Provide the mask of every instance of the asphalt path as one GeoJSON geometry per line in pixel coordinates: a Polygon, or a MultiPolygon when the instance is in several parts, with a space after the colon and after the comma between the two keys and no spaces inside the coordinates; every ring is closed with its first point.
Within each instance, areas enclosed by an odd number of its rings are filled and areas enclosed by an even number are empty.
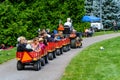
{"type": "Polygon", "coordinates": [[[83,43],[83,47],[82,48],[72,49],[70,51],[66,52],[64,52],[64,54],[60,56],[57,56],[57,58],[51,61],[49,61],[49,64],[47,64],[39,71],[30,70],[29,68],[25,70],[19,71],[17,71],[16,66],[16,61],[17,63],[16,59],[13,59],[7,62],[0,65],[0,80],[60,80],[60,79],[63,74],[66,67],[74,56],[75,56],[83,50],[83,49],[92,44],[103,40],[115,37],[120,36],[120,33],[116,33],[112,34],[99,36],[94,37],[84,38],[82,42],[83,43]]]}

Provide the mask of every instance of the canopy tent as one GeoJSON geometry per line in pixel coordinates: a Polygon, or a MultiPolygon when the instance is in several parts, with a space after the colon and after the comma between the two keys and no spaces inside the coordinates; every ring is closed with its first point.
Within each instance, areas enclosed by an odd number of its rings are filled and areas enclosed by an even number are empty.
{"type": "Polygon", "coordinates": [[[93,22],[100,21],[100,18],[93,16],[83,16],[82,21],[85,22],[93,22]]]}

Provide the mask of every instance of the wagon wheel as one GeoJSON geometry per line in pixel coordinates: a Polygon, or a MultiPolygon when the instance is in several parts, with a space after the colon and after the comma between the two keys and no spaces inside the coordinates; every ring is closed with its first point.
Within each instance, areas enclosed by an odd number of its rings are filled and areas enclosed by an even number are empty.
{"type": "Polygon", "coordinates": [[[71,48],[76,48],[76,39],[71,39],[71,48]]]}
{"type": "Polygon", "coordinates": [[[53,53],[53,58],[56,58],[56,49],[53,53]]]}
{"type": "Polygon", "coordinates": [[[63,54],[63,48],[60,48],[60,54],[63,54]]]}
{"type": "Polygon", "coordinates": [[[44,57],[45,63],[48,63],[48,55],[45,55],[44,57]]]}
{"type": "Polygon", "coordinates": [[[67,46],[68,48],[68,52],[71,48],[70,47],[70,44],[68,44],[67,46]]]}
{"type": "Polygon", "coordinates": [[[56,55],[60,55],[61,53],[60,49],[56,49],[56,55]]]}
{"type": "Polygon", "coordinates": [[[45,59],[43,58],[41,58],[41,65],[44,66],[45,66],[45,59]]]}
{"type": "Polygon", "coordinates": [[[67,52],[67,46],[63,46],[63,52],[67,52]]]}
{"type": "Polygon", "coordinates": [[[48,58],[49,60],[53,60],[53,53],[51,52],[48,54],[48,58]]]}
{"type": "Polygon", "coordinates": [[[24,64],[22,62],[18,61],[17,64],[17,70],[23,70],[24,68],[24,64]]]}
{"type": "Polygon", "coordinates": [[[66,45],[66,50],[69,51],[70,50],[70,46],[68,45],[66,45]]]}
{"type": "Polygon", "coordinates": [[[41,61],[39,60],[40,61],[36,61],[33,66],[34,70],[37,71],[41,69],[41,61]]]}

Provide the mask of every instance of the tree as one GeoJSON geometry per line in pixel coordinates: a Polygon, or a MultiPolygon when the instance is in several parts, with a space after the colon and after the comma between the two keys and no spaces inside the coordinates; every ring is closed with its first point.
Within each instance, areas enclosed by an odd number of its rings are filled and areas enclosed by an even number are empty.
{"type": "MultiPolygon", "coordinates": [[[[112,23],[114,19],[115,20],[119,22],[120,20],[120,6],[119,8],[120,2],[119,4],[120,1],[118,0],[102,0],[102,21],[104,25],[105,28],[112,27],[112,23]]],[[[87,11],[86,13],[88,16],[91,12],[94,16],[100,17],[100,0],[94,0],[90,1],[86,1],[86,3],[92,3],[93,1],[93,4],[87,5],[85,5],[87,6],[85,7],[92,6],[92,9],[88,9],[86,8],[86,12],[87,11]]]]}
{"type": "Polygon", "coordinates": [[[59,25],[59,20],[62,20],[63,25],[64,23],[68,17],[72,18],[74,27],[76,29],[79,31],[83,31],[83,26],[86,26],[86,23],[83,24],[81,21],[82,18],[85,13],[84,6],[84,0],[45,0],[47,1],[43,0],[2,0],[0,4],[0,27],[0,44],[2,43],[10,45],[16,45],[17,41],[17,37],[21,36],[25,36],[27,39],[31,39],[37,36],[37,31],[40,27],[40,29],[46,28],[50,28],[51,30],[56,29],[57,29],[58,23],[59,25]]]}
{"type": "Polygon", "coordinates": [[[93,0],[85,0],[85,5],[86,15],[93,15],[93,0]]]}
{"type": "Polygon", "coordinates": [[[119,20],[118,17],[119,8],[118,5],[115,5],[118,3],[113,0],[104,0],[103,2],[103,6],[105,7],[102,7],[103,11],[103,22],[105,27],[112,27],[113,20],[119,21],[117,20],[119,20]]]}

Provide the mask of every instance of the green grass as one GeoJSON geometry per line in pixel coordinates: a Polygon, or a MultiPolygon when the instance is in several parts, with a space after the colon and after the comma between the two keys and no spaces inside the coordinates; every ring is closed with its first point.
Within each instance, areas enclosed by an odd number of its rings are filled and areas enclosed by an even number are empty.
{"type": "Polygon", "coordinates": [[[15,48],[8,50],[4,50],[0,51],[0,64],[9,60],[15,58],[16,54],[16,48],[15,48]]]}
{"type": "MultiPolygon", "coordinates": [[[[99,31],[101,32],[96,32],[92,35],[95,36],[104,35],[107,34],[116,33],[118,32],[111,31],[99,31]]],[[[118,33],[119,32],[120,32],[119,30],[118,33]]]]}
{"type": "Polygon", "coordinates": [[[80,53],[76,56],[75,56],[67,67],[64,73],[62,78],[60,79],[63,80],[120,80],[120,37],[116,37],[118,38],[115,38],[107,40],[97,43],[94,44],[90,46],[85,49],[80,53]],[[104,48],[104,50],[100,50],[100,46],[103,46],[104,48]]]}

